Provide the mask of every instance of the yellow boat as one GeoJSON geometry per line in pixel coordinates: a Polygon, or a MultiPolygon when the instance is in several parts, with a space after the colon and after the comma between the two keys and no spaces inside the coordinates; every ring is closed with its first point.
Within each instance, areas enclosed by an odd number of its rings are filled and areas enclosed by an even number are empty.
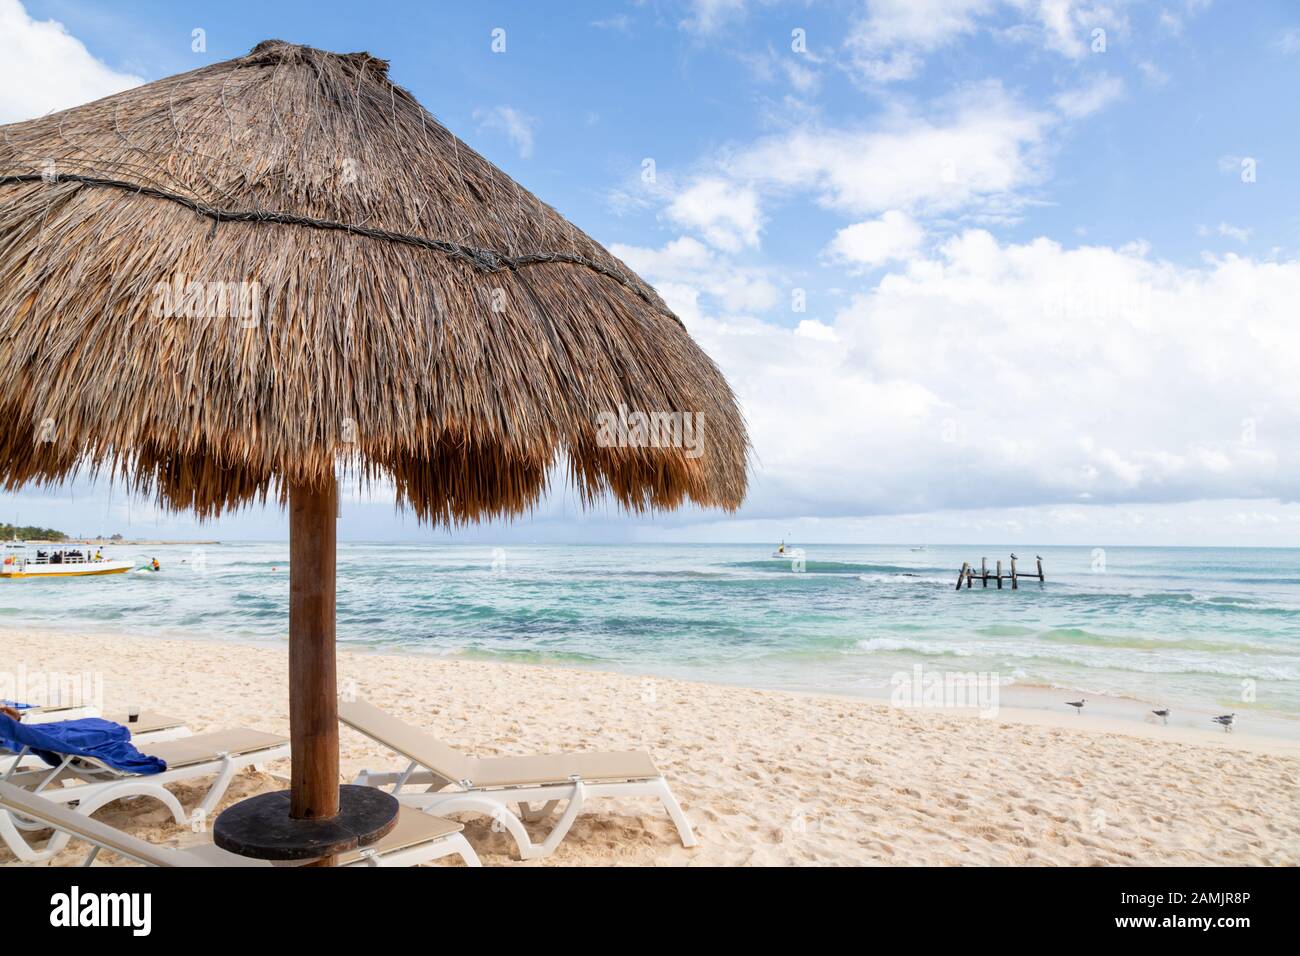
{"type": "Polygon", "coordinates": [[[34,558],[16,554],[6,554],[0,566],[0,580],[26,578],[58,578],[126,573],[134,566],[134,561],[105,559],[74,549],[55,549],[49,551],[37,550],[34,558]]]}

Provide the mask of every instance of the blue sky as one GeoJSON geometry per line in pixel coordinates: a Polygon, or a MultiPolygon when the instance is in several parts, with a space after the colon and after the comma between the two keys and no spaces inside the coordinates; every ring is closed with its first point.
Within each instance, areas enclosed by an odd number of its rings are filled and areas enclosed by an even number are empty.
{"type": "MultiPolygon", "coordinates": [[[[563,540],[764,539],[788,533],[806,540],[1295,544],[1300,526],[1300,380],[1294,304],[1299,296],[1300,6],[1283,2],[1072,0],[861,0],[810,4],[733,0],[584,4],[83,3],[0,0],[12,77],[0,76],[0,122],[9,122],[241,54],[268,36],[390,59],[392,76],[452,130],[654,282],[734,384],[754,434],[757,456],[751,500],[736,518],[690,511],[649,520],[580,511],[560,493],[532,521],[462,533],[459,537],[563,540]]],[[[69,490],[0,496],[0,519],[168,537],[195,533],[190,522],[81,484],[69,490]]],[[[441,537],[395,515],[381,491],[350,504],[343,537],[441,537]]],[[[282,537],[282,518],[257,511],[223,521],[204,536],[282,537]]]]}

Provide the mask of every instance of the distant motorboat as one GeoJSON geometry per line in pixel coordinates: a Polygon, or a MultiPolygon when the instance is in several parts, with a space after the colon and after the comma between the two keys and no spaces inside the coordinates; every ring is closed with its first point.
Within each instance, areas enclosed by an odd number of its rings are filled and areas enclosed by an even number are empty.
{"type": "Polygon", "coordinates": [[[801,549],[790,547],[782,540],[776,550],[771,554],[771,558],[776,559],[789,559],[803,555],[801,549]]]}
{"type": "Polygon", "coordinates": [[[917,547],[912,547],[910,550],[913,552],[924,552],[928,550],[926,546],[919,546],[917,547]]]}
{"type": "Polygon", "coordinates": [[[34,556],[8,554],[0,564],[0,580],[31,578],[60,578],[78,576],[92,576],[125,573],[134,567],[134,561],[105,559],[99,554],[92,555],[79,549],[68,549],[37,549],[34,556]]]}

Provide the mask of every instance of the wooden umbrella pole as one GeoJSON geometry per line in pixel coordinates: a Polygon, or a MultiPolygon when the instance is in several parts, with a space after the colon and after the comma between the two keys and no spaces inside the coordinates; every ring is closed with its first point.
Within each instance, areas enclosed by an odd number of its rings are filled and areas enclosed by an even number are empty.
{"type": "Polygon", "coordinates": [[[296,819],[332,818],[339,813],[339,764],[335,643],[337,486],[332,476],[325,487],[290,486],[290,595],[289,708],[292,758],[290,816],[296,819]]]}

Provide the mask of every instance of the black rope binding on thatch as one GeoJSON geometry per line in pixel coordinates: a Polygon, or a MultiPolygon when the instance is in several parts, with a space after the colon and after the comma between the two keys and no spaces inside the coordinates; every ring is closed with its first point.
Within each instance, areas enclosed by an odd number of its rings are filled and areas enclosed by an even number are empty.
{"type": "Polygon", "coordinates": [[[184,196],[153,187],[123,181],[72,174],[35,174],[0,175],[0,187],[11,183],[42,182],[53,184],[71,182],[89,186],[117,189],[176,203],[212,220],[212,235],[220,222],[262,222],[349,233],[435,251],[470,264],[488,275],[506,269],[513,271],[533,265],[552,263],[579,265],[618,282],[641,298],[655,310],[681,324],[681,320],[673,313],[662,308],[651,299],[650,295],[621,272],[576,254],[557,252],[534,252],[511,256],[493,250],[473,247],[453,242],[341,222],[278,212],[246,210],[223,210],[184,196]]]}

